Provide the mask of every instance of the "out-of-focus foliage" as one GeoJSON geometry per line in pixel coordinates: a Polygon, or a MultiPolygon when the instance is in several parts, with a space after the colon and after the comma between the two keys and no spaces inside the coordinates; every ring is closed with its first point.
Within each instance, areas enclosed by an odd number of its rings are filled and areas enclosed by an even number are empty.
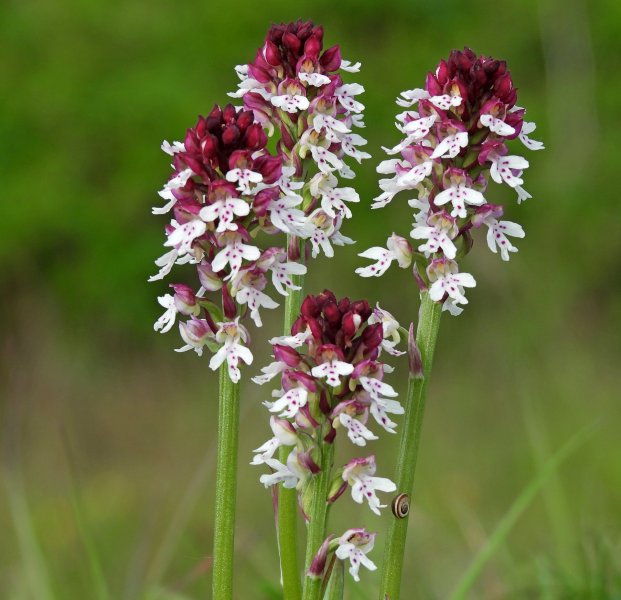
{"type": "MultiPolygon", "coordinates": [[[[480,237],[466,267],[479,281],[463,316],[443,322],[430,396],[414,504],[406,583],[415,598],[444,598],[513,498],[552,451],[586,422],[602,420],[596,436],[561,471],[486,570],[473,598],[619,598],[621,463],[619,439],[619,332],[621,328],[621,228],[616,187],[621,138],[619,56],[621,52],[621,3],[611,0],[406,1],[205,2],[70,0],[6,0],[0,6],[0,277],[2,360],[1,447],[7,494],[0,496],[0,597],[12,600],[96,598],[83,536],[97,551],[112,599],[207,597],[211,532],[215,381],[204,360],[171,352],[180,342],[174,333],[156,337],[151,328],[165,284],[146,284],[160,250],[164,220],[149,213],[168,171],[167,157],[158,149],[162,139],[182,139],[185,129],[236,86],[233,66],[252,58],[270,22],[310,17],[325,25],[327,44],[340,43],[345,58],[364,62],[357,79],[366,89],[368,150],[380,161],[380,146],[397,143],[394,97],[403,89],[414,88],[451,48],[465,46],[508,61],[525,106],[548,150],[531,155],[525,186],[535,197],[506,215],[522,223],[528,233],[509,265],[489,253],[480,237]],[[69,495],[76,487],[87,533],[80,532],[69,495]]],[[[379,214],[368,209],[378,178],[367,163],[356,181],[363,200],[343,230],[359,244],[339,251],[335,260],[314,260],[307,287],[376,300],[404,321],[416,319],[416,289],[405,272],[395,269],[380,284],[353,276],[359,250],[382,242],[394,230],[407,231],[409,208],[399,199],[379,214]]],[[[246,383],[240,471],[239,598],[277,598],[278,573],[269,493],[259,489],[258,470],[247,465],[251,451],[268,435],[261,393],[246,383]]],[[[382,532],[385,523],[344,501],[333,512],[335,530],[364,525],[382,532]]],[[[280,329],[278,311],[253,335],[256,348],[280,329]]],[[[349,588],[350,598],[373,598],[377,576],[365,573],[365,586],[349,588]]],[[[387,476],[394,440],[375,447],[387,476]]],[[[268,357],[258,349],[257,364],[245,372],[253,374],[268,357]]],[[[491,202],[506,192],[495,186],[488,195],[491,202]]]]}

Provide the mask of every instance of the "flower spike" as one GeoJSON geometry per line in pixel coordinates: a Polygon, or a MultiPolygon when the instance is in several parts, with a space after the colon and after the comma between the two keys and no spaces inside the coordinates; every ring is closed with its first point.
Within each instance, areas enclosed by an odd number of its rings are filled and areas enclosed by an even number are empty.
{"type": "Polygon", "coordinates": [[[467,48],[462,51],[453,51],[447,61],[441,61],[436,71],[428,74],[425,87],[403,91],[396,103],[405,110],[397,115],[397,129],[405,136],[399,144],[384,151],[395,157],[380,163],[376,170],[387,177],[380,179],[381,194],[375,198],[372,208],[385,207],[402,191],[414,191],[418,197],[408,202],[415,209],[410,237],[415,241],[414,250],[405,239],[393,234],[386,249],[377,246],[359,254],[378,262],[355,270],[362,277],[381,276],[395,260],[404,268],[415,262],[414,272],[420,289],[430,289],[431,297],[453,315],[461,313],[466,300],[464,288],[476,285],[472,274],[459,273],[458,260],[468,253],[472,244],[470,229],[486,225],[488,247],[506,262],[517,249],[507,237],[521,238],[525,235],[521,226],[511,221],[500,220],[504,209],[486,201],[488,183],[505,184],[516,190],[519,203],[532,196],[523,188],[523,172],[530,164],[522,156],[509,154],[509,144],[517,137],[529,151],[543,149],[543,144],[527,136],[536,129],[535,123],[523,121],[525,110],[516,105],[517,94],[505,62],[479,55],[467,48]],[[401,260],[389,243],[396,239],[400,239],[400,246],[406,250],[401,260]]]}

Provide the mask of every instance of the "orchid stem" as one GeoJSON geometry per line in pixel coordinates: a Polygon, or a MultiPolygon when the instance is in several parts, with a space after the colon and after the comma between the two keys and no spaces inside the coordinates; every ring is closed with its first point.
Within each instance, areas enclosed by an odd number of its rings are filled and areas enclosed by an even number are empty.
{"type": "MultiPolygon", "coordinates": [[[[331,480],[331,474],[334,451],[334,443],[324,443],[321,448],[320,472],[312,476],[310,483],[312,487],[307,539],[305,568],[308,572],[314,557],[319,550],[326,537],[326,524],[329,506],[327,501],[331,480]]],[[[312,577],[304,576],[303,600],[319,600],[322,586],[322,579],[318,577],[312,577]]]]}
{"type": "Polygon", "coordinates": [[[215,493],[215,512],[212,591],[214,600],[232,600],[234,552],[235,521],[239,420],[239,395],[240,385],[231,381],[226,363],[219,368],[219,400],[217,442],[218,442],[215,493]]]}
{"type": "MultiPolygon", "coordinates": [[[[285,600],[301,600],[301,585],[299,568],[297,530],[297,514],[298,510],[297,489],[286,489],[280,484],[278,494],[278,531],[277,531],[282,583],[285,600]]],[[[291,275],[292,280],[295,285],[300,287],[299,291],[290,289],[285,301],[284,330],[284,335],[290,335],[292,326],[300,313],[303,294],[304,275],[291,275]]],[[[291,448],[284,446],[279,449],[280,461],[286,464],[287,458],[291,448]]],[[[302,258],[304,257],[305,246],[302,240],[299,244],[302,258]]],[[[291,240],[288,235],[288,245],[291,240]]]]}
{"type": "MultiPolygon", "coordinates": [[[[422,292],[421,303],[416,339],[416,343],[422,356],[423,378],[410,373],[405,412],[405,419],[401,429],[399,452],[395,479],[398,494],[406,494],[411,497],[419,449],[426,397],[426,391],[431,369],[434,351],[436,345],[442,308],[441,304],[432,301],[427,292],[422,292]]],[[[400,588],[409,516],[402,518],[393,517],[389,526],[387,541],[384,554],[380,592],[380,599],[398,600],[400,596],[400,588]]]]}

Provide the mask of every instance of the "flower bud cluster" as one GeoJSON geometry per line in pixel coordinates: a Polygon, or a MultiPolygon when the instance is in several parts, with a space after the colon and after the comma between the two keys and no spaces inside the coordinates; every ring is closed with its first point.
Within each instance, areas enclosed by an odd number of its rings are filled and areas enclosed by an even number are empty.
{"type": "Polygon", "coordinates": [[[410,237],[415,240],[414,249],[406,238],[394,234],[388,239],[386,248],[374,247],[359,255],[377,261],[371,265],[356,270],[362,277],[381,276],[394,260],[404,269],[415,263],[414,272],[420,286],[429,287],[430,296],[452,314],[459,314],[467,302],[463,288],[476,286],[472,275],[459,272],[456,260],[468,253],[472,245],[471,229],[486,225],[488,247],[505,261],[516,249],[507,236],[521,238],[525,235],[521,225],[503,219],[503,206],[488,203],[484,195],[490,181],[516,189],[518,203],[531,197],[523,188],[522,172],[530,165],[523,157],[509,154],[508,143],[517,138],[530,150],[542,150],[543,144],[528,137],[535,129],[535,123],[524,121],[525,110],[516,105],[517,92],[505,62],[482,56],[467,48],[462,51],[453,51],[447,61],[442,60],[435,72],[427,75],[425,87],[404,91],[396,103],[407,110],[397,115],[396,126],[405,137],[397,146],[383,150],[399,157],[381,162],[376,171],[389,177],[380,180],[381,193],[374,201],[372,208],[383,208],[401,191],[416,191],[418,196],[407,203],[415,209],[410,237]],[[417,266],[423,267],[423,274],[419,273],[417,266]]]}
{"type": "Polygon", "coordinates": [[[174,294],[167,294],[157,299],[166,310],[153,327],[164,333],[172,328],[178,315],[188,318],[178,326],[185,345],[178,351],[195,350],[200,356],[205,345],[215,352],[209,366],[216,370],[226,359],[232,381],[240,379],[239,360],[251,364],[253,356],[246,345],[250,336],[240,321],[247,311],[257,326],[261,326],[260,308],[274,308],[279,305],[264,292],[270,278],[278,294],[287,295],[287,289],[299,289],[292,283],[291,274],[305,274],[306,266],[288,261],[286,249],[279,247],[260,248],[252,241],[260,233],[290,233],[304,214],[292,207],[303,200],[292,189],[291,170],[282,165],[282,156],[270,154],[266,148],[267,140],[262,125],[255,121],[252,111],[239,109],[229,105],[222,108],[216,105],[206,117],[200,117],[196,126],[188,129],[183,142],[163,143],[162,149],[172,157],[172,174],[159,194],[166,202],[165,206],[152,209],[154,214],[172,213],[173,217],[166,229],[165,247],[171,248],[155,262],[160,271],[149,280],[163,279],[175,265],[191,264],[195,266],[199,287],[196,291],[186,284],[171,284],[174,294]],[[283,207],[287,207],[288,222],[283,222],[283,207]]]}
{"type": "Polygon", "coordinates": [[[284,163],[292,169],[294,177],[305,182],[299,192],[304,200],[297,207],[294,235],[310,241],[313,258],[323,251],[328,258],[334,255],[332,245],[352,244],[352,240],[340,233],[343,219],[353,216],[347,202],[359,202],[359,196],[352,187],[339,187],[338,176],[348,179],[356,177],[353,171],[345,162],[347,156],[359,162],[371,156],[358,148],[368,142],[352,129],[364,127],[363,117],[364,105],[355,98],[365,90],[360,84],[343,82],[340,71],[358,72],[361,66],[341,59],[340,47],[336,46],[323,50],[323,28],[308,21],[298,21],[290,24],[272,25],[253,62],[236,68],[240,81],[238,90],[228,95],[243,99],[244,106],[254,112],[256,118],[271,133],[278,131],[277,149],[284,163]]]}
{"type": "MultiPolygon", "coordinates": [[[[313,477],[321,471],[322,457],[328,445],[334,444],[341,431],[355,446],[362,447],[378,437],[369,426],[370,416],[378,427],[394,434],[396,425],[390,416],[404,413],[403,407],[396,399],[397,393],[383,378],[393,369],[380,359],[383,350],[392,355],[404,354],[395,348],[400,339],[400,328],[393,316],[379,308],[372,309],[366,301],[337,300],[333,293],[327,290],[316,296],[307,296],[302,305],[301,314],[292,327],[291,335],[272,339],[274,362],[262,369],[262,374],[252,379],[259,384],[264,384],[279,376],[282,388],[272,393],[273,401],[263,402],[272,414],[270,421],[273,437],[256,450],[252,465],[266,464],[272,471],[259,477],[265,487],[280,483],[285,487],[299,490],[302,507],[306,513],[305,494],[313,477]],[[273,457],[280,446],[291,447],[286,465],[273,457]]],[[[396,485],[388,479],[375,476],[376,466],[375,455],[353,459],[335,470],[329,464],[331,484],[325,501],[333,504],[349,487],[354,501],[359,503],[367,502],[373,513],[380,514],[381,503],[375,491],[392,492],[396,485]]],[[[369,550],[372,545],[372,536],[364,542],[369,550]]]]}

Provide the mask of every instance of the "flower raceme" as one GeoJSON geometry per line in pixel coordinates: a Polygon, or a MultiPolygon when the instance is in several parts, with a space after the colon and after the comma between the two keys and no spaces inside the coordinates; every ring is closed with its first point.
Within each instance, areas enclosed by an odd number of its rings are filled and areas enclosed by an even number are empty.
{"type": "MultiPolygon", "coordinates": [[[[295,205],[295,219],[299,224],[290,234],[309,240],[313,258],[321,252],[330,257],[334,254],[332,246],[350,244],[354,241],[340,233],[343,220],[352,216],[348,203],[357,203],[360,199],[353,187],[339,187],[338,176],[352,180],[356,175],[345,161],[347,157],[359,162],[371,156],[359,148],[368,142],[352,129],[364,127],[363,115],[364,105],[355,98],[365,90],[360,84],[343,82],[342,72],[356,73],[360,68],[360,63],[353,64],[342,59],[338,45],[323,50],[323,28],[308,21],[298,21],[290,24],[273,25],[252,63],[238,66],[236,70],[240,80],[238,90],[228,95],[243,99],[245,107],[253,111],[256,118],[271,133],[278,131],[278,153],[291,168],[293,178],[305,182],[295,184],[304,201],[295,205]]],[[[284,221],[288,220],[292,207],[283,202],[280,210],[284,221]]]]}
{"type": "MultiPolygon", "coordinates": [[[[378,307],[373,310],[366,301],[337,300],[333,293],[327,290],[316,296],[307,296],[302,305],[301,314],[292,327],[291,335],[272,339],[274,362],[262,369],[262,374],[254,378],[255,383],[264,384],[278,377],[282,386],[272,394],[273,400],[263,402],[272,414],[270,421],[273,437],[256,450],[252,464],[268,466],[272,472],[261,476],[261,482],[268,486],[279,483],[299,491],[302,506],[307,515],[307,490],[311,481],[321,470],[319,456],[343,434],[358,448],[378,438],[373,429],[394,433],[396,425],[390,416],[404,413],[395,391],[384,379],[385,374],[393,370],[381,360],[383,350],[392,355],[404,354],[394,347],[400,341],[399,326],[391,314],[378,307]],[[286,465],[272,457],[279,446],[292,447],[286,465]],[[371,429],[370,416],[377,426],[371,429]]],[[[375,455],[356,458],[330,473],[331,484],[324,501],[332,504],[350,487],[353,501],[360,503],[366,502],[374,513],[380,514],[381,504],[376,492],[392,492],[397,488],[389,479],[375,476],[376,466],[375,455]]],[[[350,547],[336,552],[339,558],[351,557],[351,572],[356,580],[359,564],[370,565],[353,548],[364,547],[363,554],[372,548],[373,534],[368,534],[364,545],[353,534],[364,530],[350,530],[350,547]]]]}
{"type": "Polygon", "coordinates": [[[155,329],[165,332],[171,329],[178,315],[190,318],[180,323],[180,332],[185,344],[179,351],[194,350],[200,355],[206,345],[215,352],[209,366],[215,369],[226,360],[232,381],[240,379],[239,362],[252,363],[252,355],[247,346],[249,334],[239,320],[247,310],[257,326],[261,325],[260,308],[275,308],[278,304],[264,292],[270,277],[277,292],[287,296],[287,289],[296,289],[290,275],[306,273],[306,266],[287,259],[287,252],[281,247],[260,248],[252,241],[258,233],[288,233],[298,225],[294,208],[289,223],[283,223],[278,207],[284,203],[293,206],[302,200],[293,190],[281,156],[273,156],[266,149],[267,137],[251,111],[228,106],[215,106],[207,117],[200,117],[196,126],[187,130],[184,142],[164,143],[161,148],[172,156],[172,174],[159,194],[167,203],[152,210],[156,215],[172,212],[173,218],[166,229],[168,251],[155,262],[161,269],[150,281],[165,278],[175,264],[191,264],[195,266],[199,287],[197,291],[184,284],[171,284],[174,294],[166,294],[158,299],[166,311],[155,324],[155,329]],[[209,297],[215,294],[219,295],[219,305],[209,297]]]}
{"type": "Polygon", "coordinates": [[[401,191],[415,191],[418,196],[407,203],[414,209],[414,221],[410,236],[414,244],[394,233],[388,239],[386,248],[374,247],[359,255],[377,261],[355,271],[363,277],[381,276],[395,260],[403,269],[414,263],[415,277],[422,287],[429,287],[431,297],[452,314],[459,314],[467,301],[463,288],[475,286],[473,275],[459,272],[457,260],[469,252],[472,245],[471,229],[486,225],[488,247],[506,261],[517,249],[509,238],[523,238],[525,233],[519,224],[503,220],[504,207],[487,202],[485,197],[490,180],[498,184],[505,184],[516,190],[518,203],[531,197],[523,188],[522,172],[530,165],[526,159],[509,153],[508,143],[518,138],[529,151],[543,149],[543,144],[527,136],[535,130],[535,123],[524,121],[525,110],[516,105],[517,92],[505,62],[478,55],[467,48],[463,51],[453,51],[447,61],[442,60],[435,72],[428,74],[425,87],[403,91],[396,103],[406,110],[397,115],[397,127],[404,137],[394,148],[383,148],[389,155],[398,156],[381,162],[376,171],[389,177],[380,180],[381,193],[375,200],[371,208],[383,208],[401,191]]]}

